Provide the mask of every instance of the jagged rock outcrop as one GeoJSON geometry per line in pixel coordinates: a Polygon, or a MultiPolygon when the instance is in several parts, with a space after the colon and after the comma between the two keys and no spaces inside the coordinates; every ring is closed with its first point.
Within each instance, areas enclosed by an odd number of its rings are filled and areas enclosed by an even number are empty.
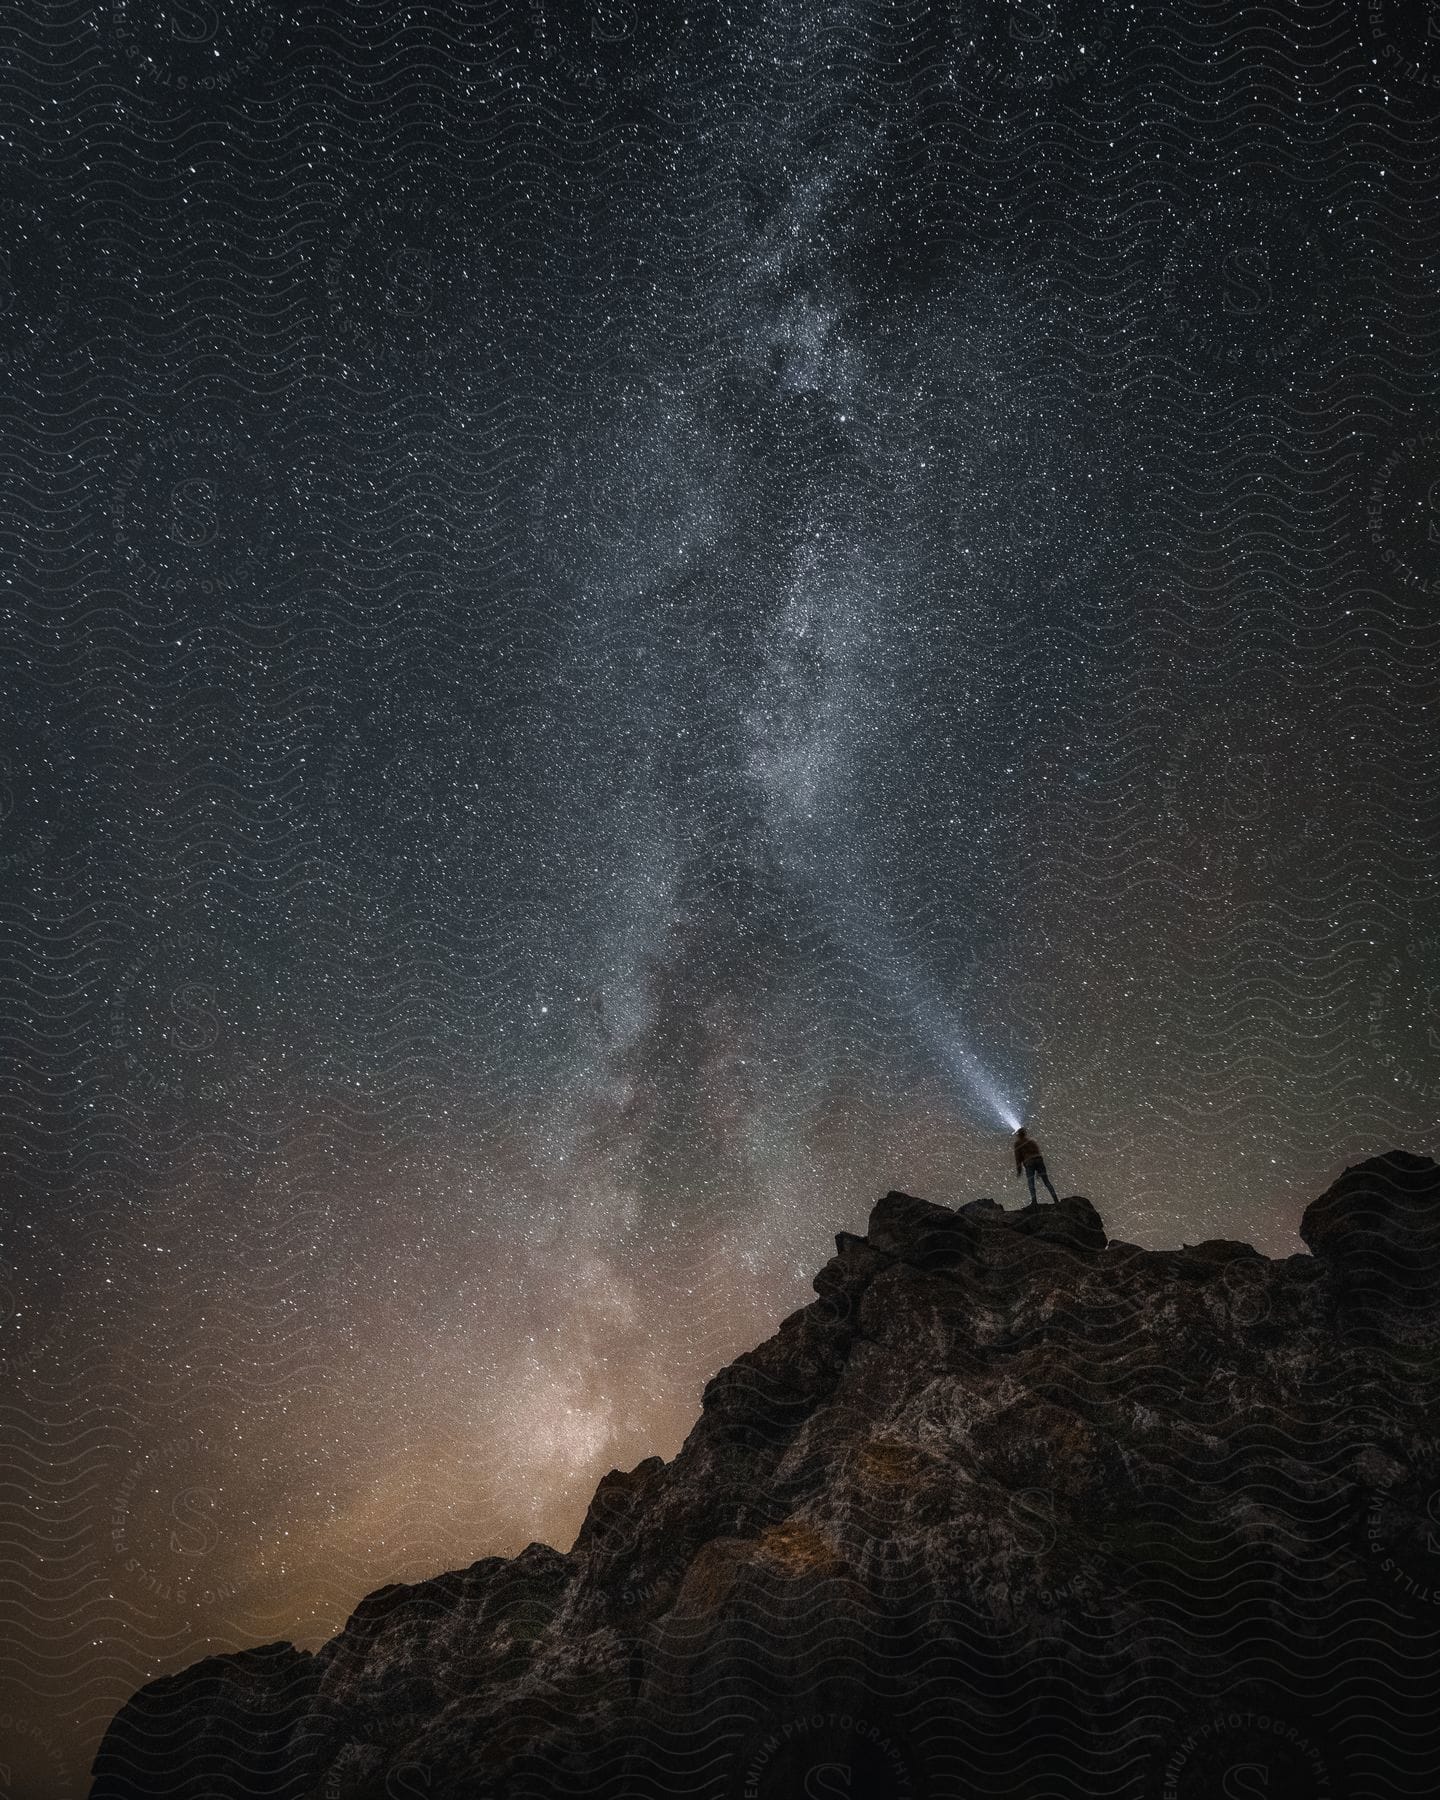
{"type": "Polygon", "coordinates": [[[275,1794],[307,1800],[548,1795],[1142,1796],[1416,1794],[1440,1791],[1433,1695],[1440,1670],[1440,1457],[1435,1409],[1440,1382],[1440,1169],[1398,1151],[1348,1170],[1304,1215],[1310,1254],[1274,1261],[1229,1240],[1155,1252],[1111,1240],[1086,1199],[1008,1212],[987,1199],[953,1209],[894,1192],[875,1203],[864,1238],[841,1232],[808,1305],[708,1382],[697,1422],[678,1455],[606,1476],[568,1553],[538,1545],[412,1586],[381,1588],[316,1655],[281,1646],[215,1659],[144,1689],[117,1716],[95,1762],[95,1800],[275,1794]]]}

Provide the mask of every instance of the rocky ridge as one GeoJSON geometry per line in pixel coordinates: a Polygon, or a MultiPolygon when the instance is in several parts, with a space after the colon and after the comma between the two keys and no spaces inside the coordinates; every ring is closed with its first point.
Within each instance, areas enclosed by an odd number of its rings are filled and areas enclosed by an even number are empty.
{"type": "Polygon", "coordinates": [[[208,1660],[142,1688],[114,1719],[95,1761],[92,1800],[237,1800],[253,1794],[303,1800],[549,1796],[974,1796],[1425,1795],[1440,1791],[1440,1731],[1432,1717],[1440,1647],[1440,1168],[1398,1150],[1348,1169],[1303,1215],[1307,1253],[1275,1261],[1224,1239],[1158,1252],[1111,1240],[1087,1199],[1009,1211],[986,1199],[953,1209],[893,1191],[875,1203],[863,1238],[844,1232],[813,1283],[817,1298],[707,1383],[700,1415],[678,1455],[606,1475],[568,1552],[540,1544],[417,1584],[379,1588],[318,1653],[276,1644],[208,1660]]]}

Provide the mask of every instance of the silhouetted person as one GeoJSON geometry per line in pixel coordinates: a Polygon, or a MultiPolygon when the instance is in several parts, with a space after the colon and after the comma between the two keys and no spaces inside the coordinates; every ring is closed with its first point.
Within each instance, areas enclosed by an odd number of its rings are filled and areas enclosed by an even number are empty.
{"type": "Polygon", "coordinates": [[[1022,1124],[1017,1130],[1013,1141],[1017,1179],[1022,1172],[1028,1177],[1030,1204],[1036,1204],[1036,1181],[1038,1177],[1049,1192],[1052,1201],[1058,1204],[1058,1196],[1047,1174],[1043,1156],[1038,1144],[1022,1124]]]}

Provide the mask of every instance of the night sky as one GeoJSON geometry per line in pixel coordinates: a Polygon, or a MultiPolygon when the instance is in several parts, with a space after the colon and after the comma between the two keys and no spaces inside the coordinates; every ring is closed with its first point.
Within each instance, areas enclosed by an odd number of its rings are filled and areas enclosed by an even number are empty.
{"type": "Polygon", "coordinates": [[[1227,1235],[1290,1255],[1301,1210],[1348,1161],[1440,1143],[1440,7],[1433,0],[660,4],[279,5],[19,0],[0,27],[3,654],[0,658],[0,1354],[8,1476],[0,1498],[0,1713],[14,1800],[80,1794],[98,1733],[133,1686],[218,1648],[327,1638],[367,1590],[543,1540],[568,1549],[599,1476],[680,1447],[710,1373],[811,1298],[810,1277],[885,1189],[1018,1204],[1008,1121],[1029,1119],[1060,1191],[1090,1196],[1114,1236],[1156,1247],[1227,1235]]]}

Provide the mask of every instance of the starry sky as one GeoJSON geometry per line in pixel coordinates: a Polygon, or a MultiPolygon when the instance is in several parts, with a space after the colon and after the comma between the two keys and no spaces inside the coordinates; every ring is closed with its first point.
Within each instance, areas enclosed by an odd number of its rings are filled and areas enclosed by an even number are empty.
{"type": "Polygon", "coordinates": [[[21,0],[0,25],[0,392],[0,873],[0,1388],[10,1481],[0,1496],[0,1711],[15,1799],[79,1794],[98,1733],[132,1687],[219,1648],[327,1638],[369,1588],[574,1535],[599,1476],[680,1447],[709,1374],[811,1298],[810,1277],[886,1188],[1017,1204],[1009,1121],[1030,1120],[1060,1192],[1089,1195],[1116,1237],[1156,1247],[1227,1235],[1292,1255],[1301,1209],[1351,1160],[1440,1141],[1437,674],[1440,670],[1440,7],[1415,0],[1069,0],[310,4],[21,0]]]}

